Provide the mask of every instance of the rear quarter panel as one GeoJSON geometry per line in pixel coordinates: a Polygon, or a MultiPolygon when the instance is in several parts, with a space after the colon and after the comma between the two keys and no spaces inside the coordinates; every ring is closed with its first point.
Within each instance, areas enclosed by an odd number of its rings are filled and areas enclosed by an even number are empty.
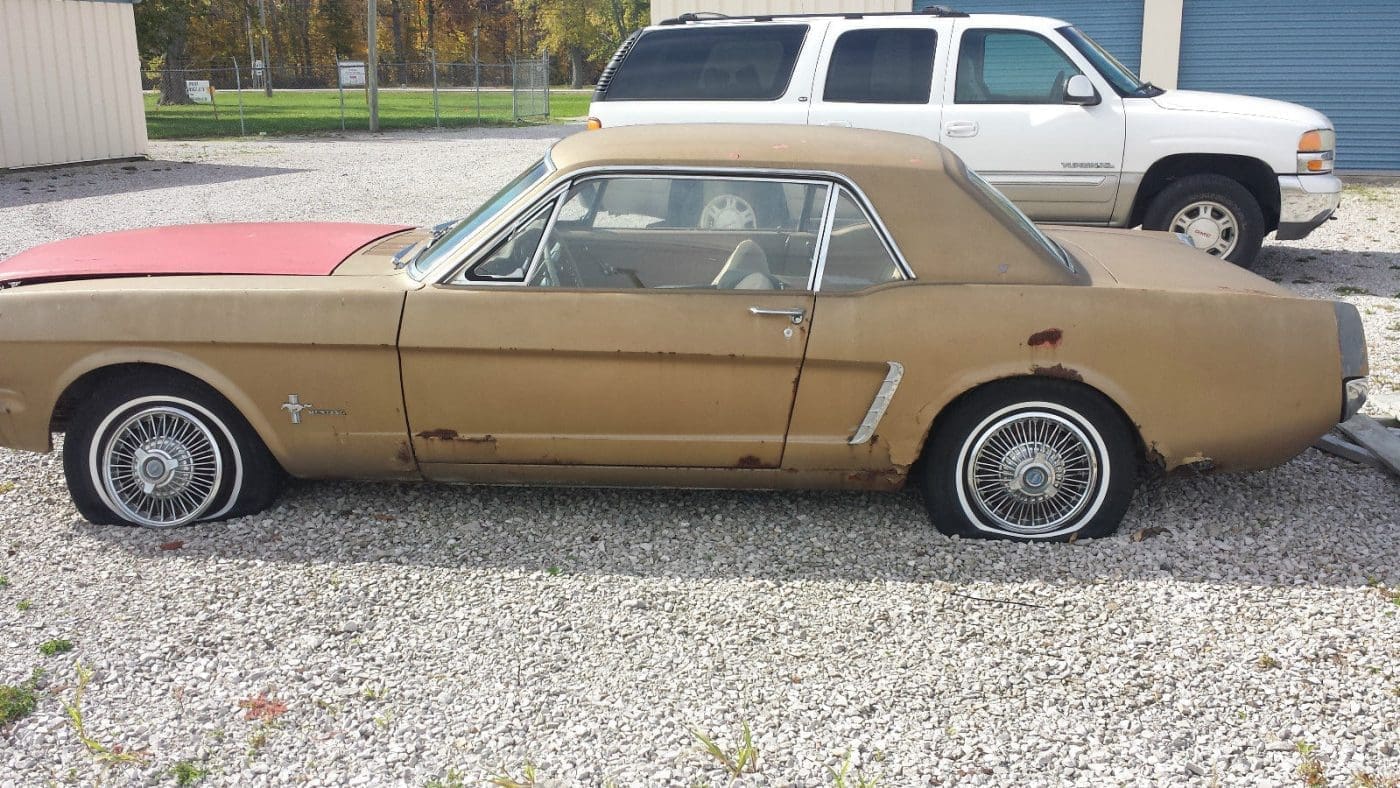
{"type": "Polygon", "coordinates": [[[955,285],[909,283],[849,295],[819,295],[784,464],[801,468],[857,468],[899,476],[917,459],[934,418],[958,396],[981,385],[1005,378],[1047,376],[1084,382],[1114,401],[1138,430],[1148,459],[1167,469],[1208,460],[1218,469],[1253,469],[1278,465],[1299,453],[1337,421],[1341,404],[1341,374],[1334,314],[1330,302],[1235,292],[1188,292],[1082,286],[955,285]],[[904,378],[874,440],[858,447],[847,444],[880,385],[888,359],[905,365],[904,378]]]}
{"type": "Polygon", "coordinates": [[[148,363],[178,369],[214,387],[243,414],[285,468],[296,476],[412,476],[415,472],[403,410],[396,344],[405,284],[401,277],[268,277],[177,277],[76,282],[24,286],[0,292],[0,387],[6,391],[2,435],[8,446],[37,451],[49,450],[49,420],[62,391],[89,371],[117,364],[148,363]],[[344,415],[304,415],[299,425],[280,407],[292,393],[318,408],[346,411],[344,415]]]}

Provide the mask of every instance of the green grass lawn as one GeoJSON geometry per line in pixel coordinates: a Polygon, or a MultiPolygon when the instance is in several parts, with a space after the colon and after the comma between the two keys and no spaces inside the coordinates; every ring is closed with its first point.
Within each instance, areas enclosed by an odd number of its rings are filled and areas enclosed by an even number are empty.
{"type": "MultiPolygon", "coordinates": [[[[244,121],[248,135],[275,135],[340,131],[340,94],[335,90],[315,91],[276,91],[271,99],[259,91],[243,90],[242,95],[244,121]]],[[[146,93],[145,101],[148,136],[155,139],[239,136],[239,95],[233,91],[217,92],[218,120],[211,105],[157,106],[155,93],[146,93]]],[[[468,91],[443,91],[438,95],[442,127],[512,124],[512,97],[509,91],[481,91],[479,117],[476,92],[468,91]]],[[[435,125],[432,91],[379,90],[380,129],[430,128],[435,125]]],[[[560,91],[550,91],[551,121],[585,116],[591,95],[588,91],[560,91]]],[[[368,130],[368,110],[364,90],[345,91],[345,129],[368,130]]]]}

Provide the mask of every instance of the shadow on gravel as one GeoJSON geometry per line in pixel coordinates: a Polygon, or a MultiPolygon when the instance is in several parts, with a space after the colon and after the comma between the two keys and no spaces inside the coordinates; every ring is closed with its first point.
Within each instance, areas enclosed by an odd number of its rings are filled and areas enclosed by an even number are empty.
{"type": "MultiPolygon", "coordinates": [[[[1400,290],[1400,253],[1387,251],[1353,251],[1275,246],[1266,246],[1261,252],[1254,268],[1255,272],[1285,285],[1333,284],[1341,286],[1362,286],[1370,295],[1391,296],[1400,290]]],[[[1357,294],[1343,291],[1342,295],[1357,294]]]]}
{"type": "MultiPolygon", "coordinates": [[[[51,202],[174,187],[211,184],[303,172],[299,169],[153,160],[149,161],[119,162],[0,173],[0,208],[15,207],[51,202]]],[[[172,208],[172,221],[179,219],[179,208],[172,208]]]]}
{"type": "Polygon", "coordinates": [[[239,520],[166,531],[75,524],[82,536],[149,560],[273,562],[315,571],[346,564],[392,574],[406,567],[450,570],[451,582],[476,583],[481,572],[525,573],[525,578],[548,583],[555,575],[656,577],[780,582],[895,583],[1034,583],[1094,585],[1125,581],[1183,581],[1214,585],[1301,587],[1365,585],[1369,576],[1400,584],[1400,567],[1387,563],[1399,540],[1393,481],[1374,471],[1311,451],[1283,468],[1253,474],[1155,480],[1142,487],[1118,536],[1069,544],[1025,544],[946,538],[930,526],[917,493],[745,492],[462,487],[427,485],[299,482],[268,512],[239,520]]]}

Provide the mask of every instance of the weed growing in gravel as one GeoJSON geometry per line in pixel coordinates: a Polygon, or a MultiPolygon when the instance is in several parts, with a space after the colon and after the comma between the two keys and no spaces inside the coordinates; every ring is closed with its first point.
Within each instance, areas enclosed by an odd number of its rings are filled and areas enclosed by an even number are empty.
{"type": "Polygon", "coordinates": [[[856,769],[854,775],[850,775],[851,763],[851,756],[848,750],[839,771],[828,767],[831,776],[833,788],[876,788],[878,781],[878,777],[866,777],[860,769],[856,769]]]}
{"type": "Polygon", "coordinates": [[[111,763],[140,763],[148,757],[148,752],[127,750],[120,745],[107,746],[99,742],[87,733],[82,710],[82,698],[93,675],[93,670],[81,664],[76,665],[77,682],[72,703],[64,702],[64,709],[75,732],[88,751],[101,761],[111,763]]]}
{"type": "Polygon", "coordinates": [[[1305,741],[1300,740],[1294,745],[1301,759],[1298,769],[1298,773],[1302,779],[1304,784],[1308,788],[1322,788],[1327,785],[1324,766],[1315,754],[1315,746],[1305,741]]]}
{"type": "Polygon", "coordinates": [[[4,494],[14,490],[18,486],[13,482],[5,481],[0,483],[0,494],[4,494]]]}
{"type": "Polygon", "coordinates": [[[698,729],[692,729],[691,734],[702,744],[702,751],[720,764],[730,776],[736,779],[746,772],[755,774],[758,770],[759,751],[753,743],[751,729],[748,722],[743,722],[741,730],[740,741],[732,751],[724,749],[698,729]]]}
{"type": "Polygon", "coordinates": [[[1278,660],[1271,655],[1267,654],[1261,654],[1256,661],[1257,667],[1262,670],[1266,670],[1279,668],[1281,664],[1278,660]]]}
{"type": "Polygon", "coordinates": [[[21,612],[25,612],[29,610],[34,606],[30,599],[25,598],[18,601],[16,605],[17,609],[21,612]]]}
{"type": "Polygon", "coordinates": [[[7,588],[10,584],[8,576],[4,575],[0,575],[0,589],[7,588]]]}
{"type": "Polygon", "coordinates": [[[259,720],[270,721],[286,713],[288,708],[286,703],[273,697],[269,697],[265,691],[258,695],[238,701],[239,708],[246,709],[244,718],[250,721],[259,720]]]}
{"type": "Polygon", "coordinates": [[[174,778],[177,786],[192,786],[202,781],[208,774],[206,769],[191,761],[183,760],[174,764],[169,771],[170,775],[174,778]]]}
{"type": "Polygon", "coordinates": [[[465,788],[466,784],[462,773],[454,768],[449,768],[445,774],[441,777],[432,779],[425,783],[425,788],[465,788]]]}
{"type": "Polygon", "coordinates": [[[1357,788],[1400,788],[1400,777],[1394,776],[1379,776],[1369,772],[1358,771],[1353,774],[1353,785],[1357,788]]]}
{"type": "Polygon", "coordinates": [[[42,643],[39,647],[40,653],[45,656],[52,656],[69,652],[75,647],[70,640],[64,639],[53,639],[42,643]]]}
{"type": "Polygon", "coordinates": [[[502,788],[535,788],[539,783],[538,769],[532,762],[526,762],[522,768],[521,776],[517,778],[508,770],[502,767],[500,773],[488,778],[488,784],[502,788]]]}
{"type": "Polygon", "coordinates": [[[1370,291],[1365,288],[1348,285],[1343,285],[1334,288],[1334,292],[1340,295],[1370,295],[1370,291]]]}
{"type": "Polygon", "coordinates": [[[42,675],[42,670],[36,668],[32,673],[30,678],[19,686],[5,685],[0,685],[0,726],[7,725],[20,719],[33,712],[37,706],[37,684],[42,675]]]}

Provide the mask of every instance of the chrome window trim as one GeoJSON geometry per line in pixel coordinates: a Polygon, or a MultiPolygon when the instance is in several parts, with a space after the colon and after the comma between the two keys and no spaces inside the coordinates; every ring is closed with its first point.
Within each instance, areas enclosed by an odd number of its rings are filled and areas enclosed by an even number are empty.
{"type": "Polygon", "coordinates": [[[567,199],[568,190],[564,190],[557,198],[549,212],[549,216],[543,229],[536,249],[523,278],[518,284],[527,288],[534,277],[543,261],[544,253],[550,234],[567,199]]]}
{"type": "MultiPolygon", "coordinates": [[[[455,262],[446,259],[436,267],[448,271],[433,278],[431,270],[425,273],[422,281],[459,287],[483,285],[492,286],[526,286],[521,282],[475,282],[455,283],[451,281],[458,272],[473,264],[502,237],[514,231],[525,217],[533,216],[540,206],[573,188],[578,182],[605,177],[649,175],[669,177],[741,180],[808,184],[816,182],[828,185],[828,213],[823,216],[823,224],[819,231],[819,245],[823,237],[829,237],[830,211],[834,210],[834,194],[840,189],[847,190],[873,226],[907,282],[917,279],[887,227],[864,192],[846,176],[832,171],[818,170],[717,167],[673,167],[650,165],[602,165],[580,169],[572,173],[556,187],[517,211],[502,229],[455,262]]],[[[552,231],[562,199],[542,236],[541,246],[552,231]]],[[[814,274],[825,262],[825,248],[813,267],[814,274]]],[[[818,291],[820,282],[819,278],[809,281],[809,290],[818,291]]]]}
{"type": "MultiPolygon", "coordinates": [[[[532,202],[514,216],[498,231],[490,235],[487,239],[458,262],[451,264],[446,275],[439,277],[430,283],[458,287],[476,287],[521,286],[527,282],[535,261],[533,256],[531,262],[531,269],[527,270],[525,279],[518,281],[513,280],[493,281],[471,281],[453,282],[456,277],[482,261],[501,242],[505,240],[533,218],[552,200],[558,199],[568,188],[566,183],[549,191],[541,198],[532,202]]],[[[543,246],[543,239],[552,225],[560,203],[556,203],[555,212],[551,216],[536,252],[536,257],[543,246]]]]}
{"type": "Polygon", "coordinates": [[[824,272],[832,233],[832,227],[835,209],[841,190],[839,185],[831,184],[828,189],[826,203],[823,208],[821,228],[817,244],[815,261],[811,271],[807,290],[818,293],[824,272]]]}

